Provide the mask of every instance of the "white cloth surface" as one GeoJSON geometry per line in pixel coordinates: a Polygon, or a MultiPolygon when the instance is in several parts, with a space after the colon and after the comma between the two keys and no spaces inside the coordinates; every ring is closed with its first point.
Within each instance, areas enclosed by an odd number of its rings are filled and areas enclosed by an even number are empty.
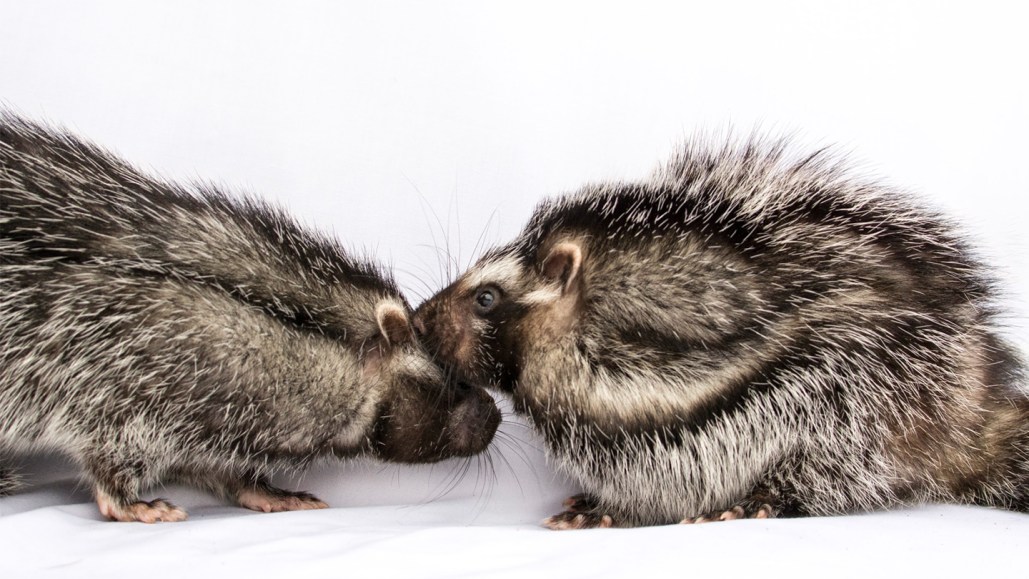
{"type": "Polygon", "coordinates": [[[279,481],[313,492],[331,504],[328,510],[265,514],[225,505],[212,497],[177,486],[156,492],[190,511],[186,522],[149,525],[105,522],[87,493],[76,486],[70,466],[46,461],[35,463],[37,475],[52,481],[0,501],[0,577],[343,577],[697,577],[765,575],[803,577],[916,577],[1023,576],[1025,544],[1029,541],[1029,516],[995,509],[941,505],[841,517],[744,521],[644,528],[556,532],[539,527],[539,520],[560,510],[560,500],[575,487],[552,475],[541,463],[542,456],[526,445],[519,451],[528,461],[497,468],[497,479],[491,482],[471,472],[446,493],[461,465],[444,463],[431,468],[392,467],[362,462],[327,465],[312,470],[302,481],[279,481]]]}

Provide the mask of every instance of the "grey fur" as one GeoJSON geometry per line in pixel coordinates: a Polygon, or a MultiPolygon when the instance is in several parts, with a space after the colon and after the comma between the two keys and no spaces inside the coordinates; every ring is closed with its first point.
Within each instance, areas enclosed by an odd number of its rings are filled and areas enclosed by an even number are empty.
{"type": "Polygon", "coordinates": [[[994,293],[988,269],[973,257],[954,225],[897,190],[853,177],[839,160],[825,150],[806,157],[791,156],[786,142],[761,140],[723,144],[697,139],[650,179],[637,183],[605,183],[541,204],[516,240],[490,251],[464,275],[419,308],[414,320],[426,343],[464,379],[505,389],[545,440],[552,462],[581,483],[586,493],[567,502],[568,510],[546,521],[552,528],[660,524],[746,517],[828,515],[938,500],[1029,510],[1029,409],[1019,357],[998,337],[994,293]]]}
{"type": "MultiPolygon", "coordinates": [[[[0,112],[0,452],[51,449],[69,455],[81,465],[105,515],[122,520],[179,520],[186,514],[163,501],[140,502],[142,489],[165,480],[182,480],[211,489],[253,509],[274,510],[325,506],[311,496],[277,490],[266,481],[273,472],[297,470],[320,458],[367,453],[390,461],[423,462],[476,453],[489,444],[500,414],[484,390],[460,388],[443,375],[413,338],[409,324],[410,308],[385,270],[350,256],[335,241],[301,228],[284,213],[251,198],[236,200],[208,186],[189,188],[148,177],[109,153],[64,132],[0,112]]],[[[0,464],[0,490],[13,485],[13,475],[0,464]]]]}

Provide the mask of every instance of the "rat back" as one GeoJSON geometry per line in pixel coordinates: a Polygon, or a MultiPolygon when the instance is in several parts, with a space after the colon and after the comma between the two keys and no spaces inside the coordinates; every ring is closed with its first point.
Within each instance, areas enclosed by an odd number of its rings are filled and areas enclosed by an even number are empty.
{"type": "Polygon", "coordinates": [[[943,500],[1024,508],[1028,491],[1026,427],[1029,415],[1018,356],[998,337],[993,281],[952,222],[899,191],[855,177],[828,152],[796,157],[783,142],[714,143],[697,140],[647,181],[596,184],[541,204],[516,240],[490,251],[456,282],[420,307],[415,322],[427,328],[425,342],[466,378],[506,390],[543,436],[556,465],[580,481],[589,498],[549,522],[556,527],[610,524],[656,524],[731,512],[791,515],[842,513],[910,502],[943,500]]]}
{"type": "Polygon", "coordinates": [[[68,454],[82,466],[104,515],[121,520],[180,520],[186,513],[162,501],[137,501],[141,489],[166,479],[184,480],[213,490],[252,509],[277,510],[326,506],[308,495],[277,490],[266,481],[271,472],[298,470],[317,458],[367,453],[389,460],[418,463],[478,452],[488,445],[500,417],[491,398],[481,390],[457,388],[412,340],[408,305],[387,273],[372,262],[352,258],[333,240],[302,228],[281,211],[250,198],[234,199],[209,187],[185,187],[148,176],[107,152],[74,136],[4,114],[0,120],[0,329],[0,450],[50,449],[68,454]]]}

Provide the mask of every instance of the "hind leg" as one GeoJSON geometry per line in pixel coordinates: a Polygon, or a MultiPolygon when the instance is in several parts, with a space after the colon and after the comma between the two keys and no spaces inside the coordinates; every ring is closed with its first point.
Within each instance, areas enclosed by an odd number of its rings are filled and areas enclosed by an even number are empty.
{"type": "Polygon", "coordinates": [[[322,509],[327,508],[328,505],[309,493],[288,491],[274,486],[263,477],[257,476],[247,476],[225,484],[224,494],[241,506],[253,510],[263,512],[275,512],[322,509]]]}
{"type": "Polygon", "coordinates": [[[112,520],[126,522],[136,521],[145,523],[168,522],[177,522],[185,520],[188,516],[186,511],[163,499],[156,499],[149,501],[133,500],[122,495],[114,494],[98,486],[95,490],[96,501],[102,515],[112,520]]]}
{"type": "Polygon", "coordinates": [[[109,461],[102,458],[94,458],[86,462],[86,473],[93,479],[94,495],[101,514],[111,520],[127,522],[134,521],[147,523],[184,521],[187,517],[186,511],[163,499],[144,501],[139,498],[140,489],[144,482],[152,482],[152,473],[139,461],[133,464],[127,464],[109,461]]]}

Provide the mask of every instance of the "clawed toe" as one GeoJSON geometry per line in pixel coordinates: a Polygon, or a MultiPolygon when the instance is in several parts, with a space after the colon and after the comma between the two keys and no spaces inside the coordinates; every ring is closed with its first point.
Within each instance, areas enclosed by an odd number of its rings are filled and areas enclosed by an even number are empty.
{"type": "Polygon", "coordinates": [[[256,488],[250,488],[240,491],[237,502],[243,507],[262,512],[277,512],[322,509],[328,508],[327,504],[308,493],[300,492],[294,493],[277,489],[273,493],[260,487],[256,488]]]}
{"type": "Polygon", "coordinates": [[[98,492],[97,503],[102,515],[112,520],[126,522],[136,521],[145,523],[176,522],[186,520],[187,516],[186,511],[163,499],[156,499],[148,502],[140,501],[122,505],[105,494],[98,492]]]}
{"type": "Polygon", "coordinates": [[[609,528],[614,525],[614,521],[610,515],[602,515],[590,514],[573,511],[565,511],[556,515],[549,517],[542,522],[542,525],[552,530],[567,530],[601,528],[609,528]]]}
{"type": "Polygon", "coordinates": [[[599,528],[609,528],[614,526],[614,519],[609,515],[602,512],[594,499],[587,495],[581,494],[570,497],[562,502],[566,510],[556,515],[549,517],[542,522],[543,526],[553,530],[565,530],[599,528]]]}
{"type": "Polygon", "coordinates": [[[717,511],[694,517],[688,517],[682,520],[679,524],[694,524],[742,519],[761,519],[774,518],[775,512],[771,506],[767,504],[762,504],[753,508],[748,508],[741,505],[737,505],[728,510],[719,512],[717,511]]]}

